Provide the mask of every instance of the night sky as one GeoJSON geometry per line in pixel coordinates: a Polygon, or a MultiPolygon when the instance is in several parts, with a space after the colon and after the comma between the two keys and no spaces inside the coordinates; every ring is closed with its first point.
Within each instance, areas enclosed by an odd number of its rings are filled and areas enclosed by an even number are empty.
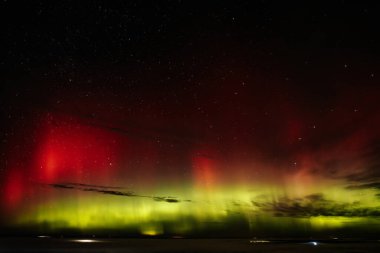
{"type": "Polygon", "coordinates": [[[1,234],[14,233],[50,234],[59,233],[88,233],[157,236],[244,236],[250,235],[307,236],[311,235],[338,236],[374,235],[380,231],[380,56],[379,7],[367,2],[330,1],[294,2],[276,1],[116,1],[1,1],[0,94],[1,125],[0,132],[1,234]]]}

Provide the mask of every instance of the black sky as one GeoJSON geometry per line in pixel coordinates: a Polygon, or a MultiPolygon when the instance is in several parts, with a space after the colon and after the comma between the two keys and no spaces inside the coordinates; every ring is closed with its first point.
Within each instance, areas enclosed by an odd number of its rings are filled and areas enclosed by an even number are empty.
{"type": "Polygon", "coordinates": [[[275,153],[288,147],[304,131],[312,146],[334,137],[338,129],[356,122],[361,125],[377,112],[379,43],[377,6],[366,2],[354,4],[342,1],[280,3],[267,1],[213,1],[205,3],[191,1],[143,2],[125,1],[113,3],[94,1],[85,2],[67,1],[56,2],[44,1],[29,2],[5,1],[1,3],[3,40],[1,63],[2,69],[2,111],[5,133],[14,130],[14,124],[29,124],[23,118],[30,117],[42,110],[55,110],[90,116],[107,125],[127,127],[133,125],[172,132],[190,139],[206,137],[214,142],[223,137],[228,142],[233,142],[238,137],[249,140],[240,144],[244,148],[253,144],[271,156],[275,153]],[[295,133],[281,134],[280,123],[290,124],[289,128],[296,128],[295,133]],[[320,131],[317,135],[308,133],[312,127],[318,127],[320,131]],[[270,139],[259,136],[271,135],[270,139]]]}

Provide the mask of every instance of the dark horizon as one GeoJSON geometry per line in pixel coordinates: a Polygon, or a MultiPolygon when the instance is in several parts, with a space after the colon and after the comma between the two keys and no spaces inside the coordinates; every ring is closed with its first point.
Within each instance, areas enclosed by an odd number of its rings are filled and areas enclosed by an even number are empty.
{"type": "Polygon", "coordinates": [[[149,238],[166,238],[174,236],[189,238],[248,238],[252,237],[299,238],[377,238],[380,228],[380,58],[379,7],[371,2],[349,3],[345,1],[296,2],[290,3],[263,1],[212,1],[205,3],[190,1],[125,1],[110,3],[99,1],[37,1],[31,2],[3,1],[0,5],[4,45],[1,49],[0,126],[0,181],[1,185],[0,214],[0,235],[126,236],[149,238]]]}

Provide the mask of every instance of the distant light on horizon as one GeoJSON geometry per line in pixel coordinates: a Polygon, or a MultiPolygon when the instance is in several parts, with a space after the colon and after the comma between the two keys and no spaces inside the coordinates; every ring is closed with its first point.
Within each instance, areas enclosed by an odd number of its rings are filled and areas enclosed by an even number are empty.
{"type": "Polygon", "coordinates": [[[250,240],[250,243],[268,243],[271,241],[267,240],[250,240]]]}
{"type": "Polygon", "coordinates": [[[71,241],[74,241],[72,242],[85,243],[91,243],[100,242],[99,240],[87,239],[76,239],[71,241]]]}

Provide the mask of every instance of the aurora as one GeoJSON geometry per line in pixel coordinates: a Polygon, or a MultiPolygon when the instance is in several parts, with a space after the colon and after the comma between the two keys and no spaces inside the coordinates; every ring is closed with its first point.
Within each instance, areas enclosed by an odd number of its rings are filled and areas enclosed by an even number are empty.
{"type": "Polygon", "coordinates": [[[374,227],[380,222],[380,203],[378,198],[379,190],[376,184],[350,180],[353,174],[331,176],[310,170],[322,165],[308,159],[308,163],[300,164],[290,172],[279,174],[273,165],[256,160],[246,164],[232,165],[234,161],[225,160],[214,150],[204,148],[177,150],[164,150],[173,145],[170,139],[165,144],[148,142],[142,137],[131,139],[128,132],[121,132],[77,118],[49,114],[43,118],[36,132],[38,139],[30,161],[23,170],[12,169],[6,179],[5,209],[10,218],[6,225],[18,229],[33,227],[42,234],[52,234],[62,231],[75,231],[79,233],[97,233],[101,231],[121,231],[125,234],[148,236],[190,236],[211,231],[216,234],[228,234],[228,230],[239,228],[239,235],[268,234],[279,235],[291,232],[295,234],[341,233],[346,229],[364,230],[369,224],[374,227]],[[181,157],[171,158],[174,154],[181,157]]]}

